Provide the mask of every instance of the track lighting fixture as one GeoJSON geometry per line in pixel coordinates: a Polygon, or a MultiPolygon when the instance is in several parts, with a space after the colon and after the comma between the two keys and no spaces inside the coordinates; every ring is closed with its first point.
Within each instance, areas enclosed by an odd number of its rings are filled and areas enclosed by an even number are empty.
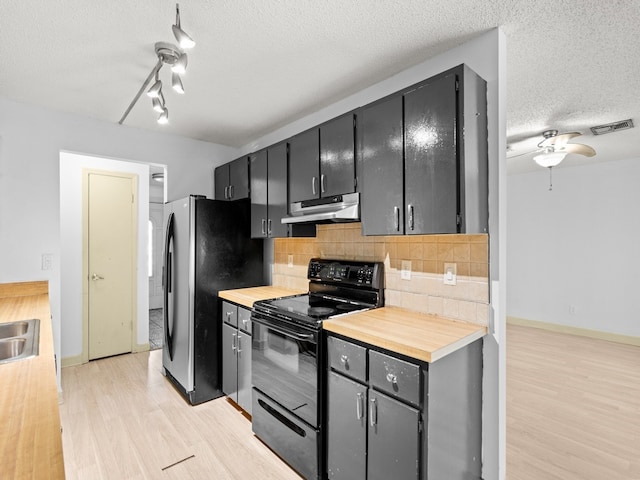
{"type": "Polygon", "coordinates": [[[184,32],[181,27],[180,20],[179,4],[176,4],[176,23],[172,27],[174,35],[179,43],[179,46],[165,42],[156,42],[155,47],[155,51],[158,61],[148,76],[118,123],[122,124],[142,94],[155,77],[155,81],[146,93],[151,98],[152,104],[152,108],[159,113],[158,123],[163,124],[168,123],[168,111],[162,91],[162,83],[160,79],[160,70],[165,64],[169,65],[172,72],[172,87],[174,91],[180,94],[184,94],[184,89],[181,76],[186,72],[187,62],[187,55],[182,49],[192,48],[195,44],[191,37],[184,32]]]}

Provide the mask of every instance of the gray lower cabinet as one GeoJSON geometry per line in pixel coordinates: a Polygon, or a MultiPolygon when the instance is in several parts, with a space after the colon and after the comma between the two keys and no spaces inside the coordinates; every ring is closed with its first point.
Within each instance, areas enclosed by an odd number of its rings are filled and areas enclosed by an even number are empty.
{"type": "Polygon", "coordinates": [[[222,391],[247,412],[251,415],[252,403],[251,380],[251,335],[250,310],[228,302],[223,302],[222,349],[222,365],[223,369],[222,382],[222,391]]]}
{"type": "Polygon", "coordinates": [[[366,410],[367,400],[367,387],[333,371],[330,370],[328,384],[329,399],[327,415],[328,419],[327,447],[328,463],[328,478],[333,479],[366,479],[366,444],[367,422],[366,410]]]}
{"type": "Polygon", "coordinates": [[[426,363],[389,352],[370,345],[351,341],[329,333],[327,339],[328,360],[327,399],[327,464],[328,478],[332,480],[349,479],[387,480],[391,479],[442,480],[480,480],[481,470],[482,340],[477,341],[432,363],[426,363]]]}

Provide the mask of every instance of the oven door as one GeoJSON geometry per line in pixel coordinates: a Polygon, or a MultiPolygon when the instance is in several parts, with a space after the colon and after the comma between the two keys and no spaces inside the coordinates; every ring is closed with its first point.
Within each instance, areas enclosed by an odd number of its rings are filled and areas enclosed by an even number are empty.
{"type": "Polygon", "coordinates": [[[314,427],[318,426],[318,331],[305,328],[253,310],[252,315],[252,382],[254,387],[309,424],[314,427]]]}

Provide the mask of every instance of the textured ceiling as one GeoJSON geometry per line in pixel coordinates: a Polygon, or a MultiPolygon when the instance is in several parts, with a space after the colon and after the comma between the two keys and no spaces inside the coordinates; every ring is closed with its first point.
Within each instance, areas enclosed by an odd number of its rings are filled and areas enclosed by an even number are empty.
{"type": "MultiPolygon", "coordinates": [[[[629,118],[640,124],[640,28],[640,1],[494,0],[429,1],[425,0],[244,0],[185,0],[180,4],[182,26],[198,43],[189,53],[188,71],[184,79],[186,94],[181,97],[164,87],[171,124],[160,127],[145,95],[141,97],[124,124],[238,147],[323,107],[500,25],[507,37],[507,133],[511,156],[534,150],[543,130],[580,131],[585,134],[573,141],[591,144],[598,153],[592,160],[570,154],[562,165],[640,157],[640,131],[635,129],[593,138],[587,127],[629,118]]],[[[175,2],[166,0],[111,0],[97,3],[84,0],[32,1],[4,0],[0,1],[0,97],[117,123],[156,62],[154,47],[156,41],[175,42],[170,28],[175,19],[175,2]]],[[[536,168],[529,154],[509,160],[509,171],[518,172],[536,168]]],[[[161,80],[170,82],[167,68],[162,69],[161,80]]]]}

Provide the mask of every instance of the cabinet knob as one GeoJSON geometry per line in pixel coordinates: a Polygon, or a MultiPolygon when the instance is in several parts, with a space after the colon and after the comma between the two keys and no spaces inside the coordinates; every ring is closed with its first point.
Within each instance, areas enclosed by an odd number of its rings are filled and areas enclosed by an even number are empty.
{"type": "Polygon", "coordinates": [[[348,356],[344,354],[340,356],[340,361],[344,366],[347,370],[349,368],[348,361],[348,356]]]}

